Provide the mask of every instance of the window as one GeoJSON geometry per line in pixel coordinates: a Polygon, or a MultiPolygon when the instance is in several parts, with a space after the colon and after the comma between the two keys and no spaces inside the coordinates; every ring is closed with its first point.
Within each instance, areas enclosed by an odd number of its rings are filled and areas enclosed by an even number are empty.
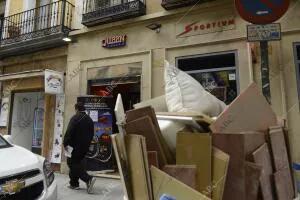
{"type": "Polygon", "coordinates": [[[296,43],[294,46],[294,53],[296,68],[296,73],[297,83],[298,97],[300,100],[300,43],[296,43]]]}
{"type": "Polygon", "coordinates": [[[194,78],[208,91],[214,95],[219,99],[229,105],[237,96],[239,91],[238,76],[236,65],[236,52],[226,52],[224,53],[218,53],[202,55],[189,56],[176,58],[177,67],[182,70],[186,72],[194,78]]]}
{"type": "Polygon", "coordinates": [[[5,13],[5,10],[6,0],[0,0],[0,17],[3,17],[5,13]]]}

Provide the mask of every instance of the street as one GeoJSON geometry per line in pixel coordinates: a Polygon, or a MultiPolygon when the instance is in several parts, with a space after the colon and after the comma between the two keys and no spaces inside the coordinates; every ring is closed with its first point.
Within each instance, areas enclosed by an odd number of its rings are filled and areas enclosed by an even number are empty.
{"type": "Polygon", "coordinates": [[[58,186],[58,200],[112,200],[123,200],[123,193],[121,185],[121,183],[119,180],[98,178],[94,186],[94,193],[92,194],[87,194],[86,190],[86,186],[84,182],[80,182],[80,185],[81,189],[79,190],[72,190],[67,187],[68,183],[69,180],[67,175],[57,173],[56,175],[56,179],[58,186]]]}

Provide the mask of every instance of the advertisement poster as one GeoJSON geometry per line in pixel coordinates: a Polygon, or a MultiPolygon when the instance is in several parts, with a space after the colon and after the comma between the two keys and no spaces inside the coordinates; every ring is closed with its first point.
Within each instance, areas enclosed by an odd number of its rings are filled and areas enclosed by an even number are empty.
{"type": "Polygon", "coordinates": [[[77,97],[77,102],[83,102],[87,113],[91,118],[94,122],[94,138],[90,146],[88,154],[86,156],[87,170],[91,171],[95,171],[108,170],[112,169],[112,165],[113,149],[110,137],[111,134],[113,134],[114,118],[114,114],[113,110],[115,102],[112,97],[87,96],[77,97]]]}
{"type": "Polygon", "coordinates": [[[2,99],[1,106],[0,121],[0,127],[6,127],[7,125],[8,116],[9,110],[8,111],[9,103],[9,98],[5,97],[2,99]]]}
{"type": "Polygon", "coordinates": [[[63,94],[64,92],[64,74],[61,72],[49,70],[45,70],[45,78],[44,82],[45,86],[45,93],[48,94],[63,94]]]}
{"type": "Polygon", "coordinates": [[[56,95],[56,101],[55,116],[54,133],[54,137],[52,150],[51,159],[51,163],[53,163],[60,164],[61,162],[62,144],[63,138],[62,139],[63,131],[63,116],[64,112],[65,96],[63,95],[56,95]]]}

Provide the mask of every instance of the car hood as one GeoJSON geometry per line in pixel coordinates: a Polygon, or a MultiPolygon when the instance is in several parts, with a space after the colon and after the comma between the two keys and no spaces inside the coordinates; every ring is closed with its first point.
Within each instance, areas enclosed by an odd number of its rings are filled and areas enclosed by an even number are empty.
{"type": "Polygon", "coordinates": [[[15,174],[34,169],[38,169],[42,170],[42,165],[37,155],[21,147],[17,146],[14,145],[13,147],[0,149],[0,177],[2,177],[15,174]]]}

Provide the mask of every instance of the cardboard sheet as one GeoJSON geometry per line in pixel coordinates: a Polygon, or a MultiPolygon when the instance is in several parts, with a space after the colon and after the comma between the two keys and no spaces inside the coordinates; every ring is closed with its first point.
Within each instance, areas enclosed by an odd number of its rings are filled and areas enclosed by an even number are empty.
{"type": "MultiPolygon", "coordinates": [[[[177,141],[176,158],[177,165],[197,165],[197,190],[204,194],[205,191],[207,191],[207,188],[211,187],[212,180],[211,173],[212,145],[211,136],[208,134],[191,133],[185,132],[179,132],[177,137],[177,141]]],[[[207,195],[209,197],[211,196],[211,192],[208,192],[207,195]]]]}
{"type": "Polygon", "coordinates": [[[277,117],[261,91],[255,83],[251,83],[249,87],[238,96],[224,111],[220,114],[215,122],[211,124],[210,128],[212,132],[219,133],[230,133],[246,131],[267,131],[269,127],[277,124],[277,117]]]}
{"type": "Polygon", "coordinates": [[[280,200],[293,200],[294,198],[294,189],[293,184],[291,181],[291,175],[290,170],[287,166],[287,168],[284,168],[278,171],[274,174],[274,177],[276,189],[277,199],[280,200]]]}
{"type": "Polygon", "coordinates": [[[151,169],[151,178],[153,186],[153,190],[154,200],[159,200],[162,195],[166,194],[173,197],[177,200],[210,200],[210,198],[209,198],[195,190],[184,184],[174,178],[173,178],[164,172],[152,166],[151,169]]]}
{"type": "Polygon", "coordinates": [[[212,186],[212,199],[215,200],[223,200],[223,195],[226,182],[227,175],[230,157],[229,155],[216,148],[213,148],[212,155],[213,153],[212,162],[212,179],[213,177],[212,186]]]}

